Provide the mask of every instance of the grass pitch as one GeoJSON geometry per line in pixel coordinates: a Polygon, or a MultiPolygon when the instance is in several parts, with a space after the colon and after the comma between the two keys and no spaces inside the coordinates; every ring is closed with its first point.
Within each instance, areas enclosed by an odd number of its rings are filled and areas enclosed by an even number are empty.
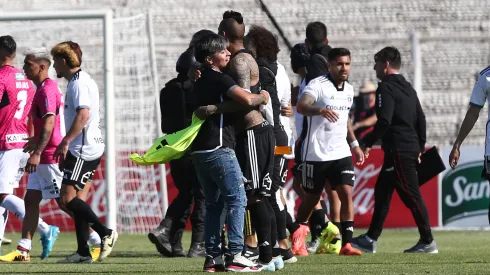
{"type": "MultiPolygon", "coordinates": [[[[297,263],[288,265],[278,273],[307,275],[328,274],[336,275],[347,274],[352,275],[375,274],[490,274],[490,253],[488,247],[490,240],[490,231],[435,231],[434,235],[439,249],[439,254],[408,255],[401,252],[405,249],[411,247],[418,239],[418,233],[413,230],[386,230],[380,239],[376,254],[365,254],[360,257],[343,257],[335,255],[311,255],[307,257],[300,257],[297,263]]],[[[73,253],[76,247],[75,233],[61,233],[50,257],[44,260],[39,260],[40,250],[40,243],[33,242],[34,249],[31,254],[31,263],[0,263],[0,274],[7,274],[165,274],[202,274],[203,259],[171,258],[162,258],[145,235],[120,235],[119,240],[111,256],[102,262],[91,264],[56,264],[56,261],[69,254],[73,253]]],[[[11,245],[4,245],[1,250],[3,255],[15,249],[20,234],[7,234],[15,243],[11,245]]],[[[191,236],[187,233],[184,237],[184,248],[188,248],[191,236]]],[[[356,236],[364,230],[358,230],[356,236]]]]}

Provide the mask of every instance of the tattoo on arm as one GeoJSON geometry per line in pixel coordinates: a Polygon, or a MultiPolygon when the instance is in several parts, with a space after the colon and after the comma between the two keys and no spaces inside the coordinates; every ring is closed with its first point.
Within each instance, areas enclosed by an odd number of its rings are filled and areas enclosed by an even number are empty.
{"type": "Polygon", "coordinates": [[[49,115],[45,117],[44,121],[44,125],[41,131],[38,143],[35,152],[37,154],[41,154],[42,152],[45,148],[50,139],[54,127],[55,117],[54,115],[49,115]]]}
{"type": "Polygon", "coordinates": [[[320,111],[322,108],[314,106],[311,106],[315,103],[315,99],[311,96],[307,94],[303,94],[301,97],[297,107],[298,108],[298,112],[304,115],[305,116],[315,116],[320,115],[320,111]]]}
{"type": "Polygon", "coordinates": [[[251,75],[250,68],[248,64],[247,60],[244,55],[239,54],[232,59],[230,66],[230,72],[233,78],[239,86],[243,88],[244,89],[250,89],[251,83],[251,75]]]}

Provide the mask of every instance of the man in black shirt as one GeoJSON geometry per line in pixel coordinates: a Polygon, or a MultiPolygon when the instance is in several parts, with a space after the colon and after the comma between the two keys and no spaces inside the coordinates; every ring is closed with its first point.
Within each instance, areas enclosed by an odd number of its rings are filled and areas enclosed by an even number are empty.
{"type": "MultiPolygon", "coordinates": [[[[211,114],[203,124],[191,147],[193,160],[199,180],[203,187],[206,202],[205,235],[206,259],[204,265],[204,271],[208,272],[223,271],[256,271],[260,269],[255,263],[242,256],[243,242],[244,215],[246,203],[242,174],[234,151],[235,143],[234,123],[232,114],[211,114]],[[226,204],[226,220],[228,231],[228,247],[230,253],[223,264],[220,237],[224,222],[222,214],[226,204]]],[[[222,73],[230,60],[230,53],[226,48],[228,43],[225,38],[216,34],[212,34],[200,39],[195,48],[195,56],[197,61],[203,64],[201,76],[196,82],[194,89],[198,105],[203,106],[219,104],[226,100],[234,100],[245,106],[251,107],[266,103],[269,97],[267,93],[251,94],[239,87],[231,77],[222,73]]],[[[208,114],[206,107],[203,113],[208,114]]]]}
{"type": "Polygon", "coordinates": [[[401,65],[401,54],[395,47],[386,47],[375,55],[375,64],[374,68],[377,76],[381,81],[378,86],[376,100],[376,108],[377,122],[372,133],[363,139],[365,156],[368,157],[370,148],[378,139],[382,139],[382,148],[385,154],[384,163],[375,187],[375,207],[370,227],[367,233],[359,236],[352,241],[352,245],[367,252],[375,252],[376,242],[381,234],[382,228],[388,212],[392,194],[395,189],[403,202],[410,210],[416,222],[420,235],[420,239],[416,245],[404,251],[410,253],[418,252],[427,253],[438,253],[437,247],[432,235],[427,209],[420,192],[416,167],[420,160],[420,155],[424,151],[426,140],[426,121],[416,92],[399,72],[401,65]]]}

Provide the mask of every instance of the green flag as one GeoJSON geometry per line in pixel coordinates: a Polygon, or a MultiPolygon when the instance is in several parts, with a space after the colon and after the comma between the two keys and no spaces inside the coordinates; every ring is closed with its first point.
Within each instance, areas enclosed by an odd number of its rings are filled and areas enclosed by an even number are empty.
{"type": "Polygon", "coordinates": [[[155,141],[151,148],[142,156],[135,153],[132,154],[128,157],[134,162],[141,165],[149,165],[166,163],[172,160],[181,158],[189,148],[196,137],[204,121],[193,115],[192,120],[192,124],[188,127],[178,132],[161,137],[155,141]]]}

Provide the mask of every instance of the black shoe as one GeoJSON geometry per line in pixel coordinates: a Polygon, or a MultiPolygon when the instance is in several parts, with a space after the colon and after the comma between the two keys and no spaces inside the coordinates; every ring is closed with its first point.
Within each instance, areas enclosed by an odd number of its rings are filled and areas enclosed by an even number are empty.
{"type": "Polygon", "coordinates": [[[211,256],[206,256],[204,265],[203,270],[205,272],[224,272],[225,270],[224,262],[220,256],[214,258],[211,256]]]}
{"type": "Polygon", "coordinates": [[[256,261],[259,257],[259,248],[257,247],[251,247],[247,245],[244,245],[243,251],[242,255],[248,259],[252,261],[256,261]]]}
{"type": "Polygon", "coordinates": [[[148,237],[151,242],[155,245],[158,252],[164,256],[168,257],[172,257],[172,247],[169,238],[170,232],[170,228],[159,226],[148,234],[148,237]]]}
{"type": "Polygon", "coordinates": [[[205,257],[206,255],[204,244],[205,243],[193,243],[190,248],[188,252],[187,257],[191,258],[200,257],[205,257]]]}
{"type": "Polygon", "coordinates": [[[183,229],[179,230],[177,230],[171,238],[170,243],[171,241],[172,252],[172,256],[175,257],[184,257],[186,256],[186,252],[184,250],[182,246],[182,241],[183,229]]]}

